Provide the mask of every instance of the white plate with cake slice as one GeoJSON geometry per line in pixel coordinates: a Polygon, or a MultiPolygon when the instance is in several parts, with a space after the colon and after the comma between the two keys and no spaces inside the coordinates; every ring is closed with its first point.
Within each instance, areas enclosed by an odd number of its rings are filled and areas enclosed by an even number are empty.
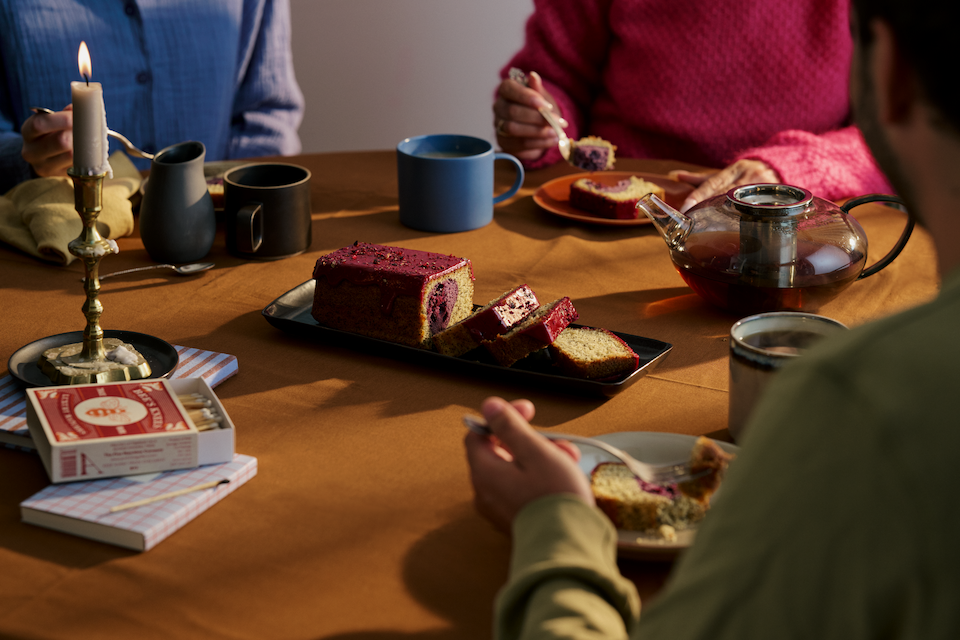
{"type": "MultiPolygon", "coordinates": [[[[688,459],[697,437],[688,435],[654,432],[621,432],[595,436],[600,440],[623,450],[639,460],[653,464],[666,464],[688,459]]],[[[672,559],[679,552],[692,544],[696,530],[695,526],[677,532],[676,539],[669,541],[655,534],[618,529],[618,556],[645,560],[672,559]]],[[[589,477],[594,468],[602,462],[617,462],[610,454],[591,446],[579,446],[582,454],[579,464],[582,471],[589,477]]],[[[736,455],[738,446],[725,442],[715,441],[725,452],[736,455]]]]}
{"type": "Polygon", "coordinates": [[[600,217],[574,207],[570,202],[570,185],[581,178],[588,178],[606,186],[613,186],[633,175],[664,188],[666,202],[672,206],[679,209],[685,199],[695,188],[691,185],[674,180],[664,175],[639,172],[607,171],[594,172],[572,174],[549,181],[538,188],[533,197],[534,201],[543,209],[558,216],[577,221],[596,225],[617,226],[634,226],[650,224],[650,220],[645,215],[635,219],[616,219],[600,217]]]}

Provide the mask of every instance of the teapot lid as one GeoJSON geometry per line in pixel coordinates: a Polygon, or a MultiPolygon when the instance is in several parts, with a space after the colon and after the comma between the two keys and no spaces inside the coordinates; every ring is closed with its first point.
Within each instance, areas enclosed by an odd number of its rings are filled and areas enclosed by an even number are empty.
{"type": "Polygon", "coordinates": [[[811,202],[813,197],[810,191],[799,187],[781,184],[755,184],[732,188],[727,194],[727,198],[739,212],[752,216],[761,217],[783,217],[792,216],[802,213],[811,202]]]}

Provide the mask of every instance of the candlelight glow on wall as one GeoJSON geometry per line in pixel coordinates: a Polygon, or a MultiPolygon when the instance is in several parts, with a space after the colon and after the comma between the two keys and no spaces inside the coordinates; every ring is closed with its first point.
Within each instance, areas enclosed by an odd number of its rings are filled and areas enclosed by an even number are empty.
{"type": "Polygon", "coordinates": [[[92,61],[86,42],[81,42],[78,54],[78,66],[80,74],[84,78],[84,82],[71,82],[71,89],[73,112],[73,149],[74,157],[73,168],[76,173],[83,175],[96,175],[105,173],[112,178],[112,170],[108,161],[108,149],[107,126],[101,84],[89,81],[92,74],[92,61]]]}

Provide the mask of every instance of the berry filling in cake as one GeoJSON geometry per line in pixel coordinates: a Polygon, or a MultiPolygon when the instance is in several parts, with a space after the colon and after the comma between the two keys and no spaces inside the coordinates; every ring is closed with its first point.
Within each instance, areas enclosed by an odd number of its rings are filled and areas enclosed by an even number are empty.
{"type": "Polygon", "coordinates": [[[619,180],[615,185],[604,185],[595,181],[587,179],[585,184],[595,191],[607,194],[622,193],[629,189],[631,185],[631,181],[628,179],[619,180]]]}
{"type": "Polygon", "coordinates": [[[585,171],[600,171],[612,169],[615,162],[615,153],[616,147],[609,142],[596,136],[587,136],[577,141],[571,141],[571,147],[569,163],[585,171]]]}
{"type": "Polygon", "coordinates": [[[594,146],[577,146],[573,152],[573,160],[576,166],[587,171],[597,171],[605,169],[608,163],[610,154],[608,149],[594,146]]]}
{"type": "Polygon", "coordinates": [[[432,333],[437,333],[447,327],[458,298],[458,286],[456,281],[452,279],[446,279],[435,286],[429,295],[427,306],[429,326],[432,333]]]}

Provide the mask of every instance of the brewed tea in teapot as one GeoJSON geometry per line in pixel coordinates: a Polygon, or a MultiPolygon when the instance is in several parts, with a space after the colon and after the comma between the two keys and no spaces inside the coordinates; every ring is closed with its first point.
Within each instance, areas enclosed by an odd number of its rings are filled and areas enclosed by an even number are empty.
{"type": "Polygon", "coordinates": [[[876,273],[892,261],[904,246],[913,228],[912,218],[894,249],[874,265],[864,270],[867,258],[867,238],[861,226],[847,211],[866,202],[887,201],[903,205],[902,201],[893,196],[870,195],[849,201],[841,207],[813,195],[807,189],[781,184],[757,184],[738,187],[700,203],[686,214],[680,213],[652,194],[643,197],[636,206],[651,219],[669,247],[671,259],[683,279],[697,294],[718,307],[741,314],[788,310],[815,311],[856,280],[876,273]]]}

